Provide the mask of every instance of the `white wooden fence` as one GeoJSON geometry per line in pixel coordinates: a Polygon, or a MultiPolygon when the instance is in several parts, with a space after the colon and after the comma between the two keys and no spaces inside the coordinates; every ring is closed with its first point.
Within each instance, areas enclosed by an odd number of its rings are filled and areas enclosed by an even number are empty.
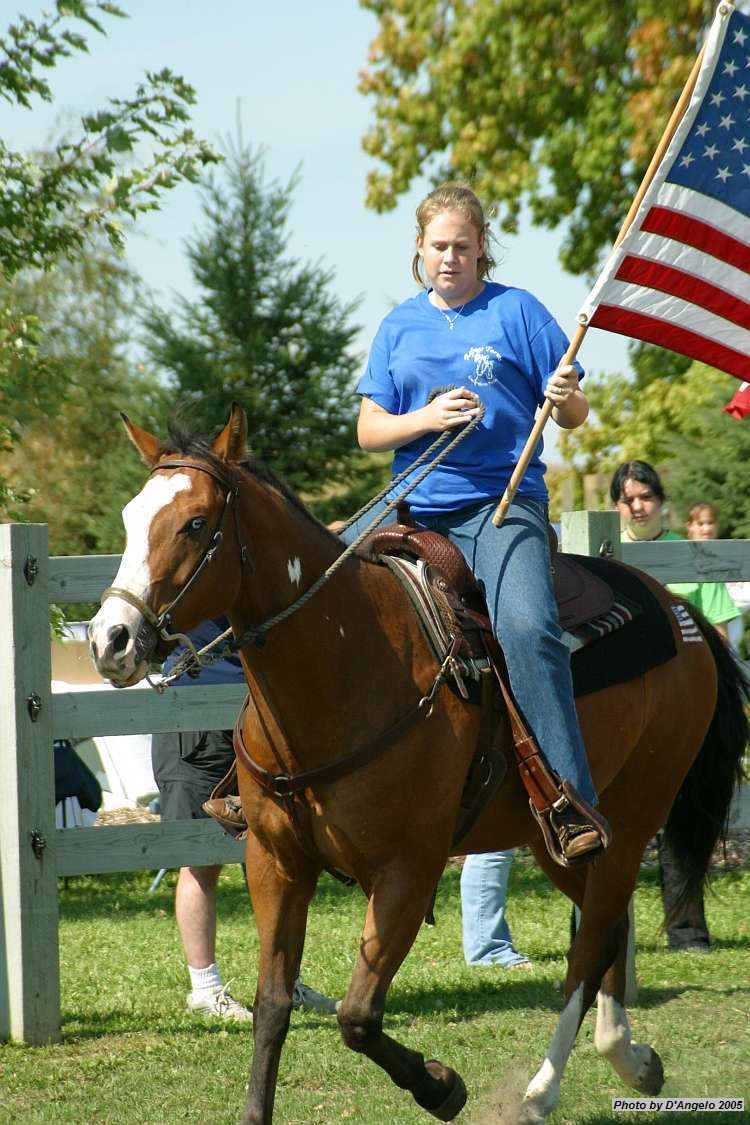
{"type": "MultiPolygon", "coordinates": [[[[97,601],[116,573],[120,556],[49,558],[46,525],[0,525],[0,849],[0,1041],[10,1039],[36,1045],[60,1040],[60,1014],[57,879],[61,876],[232,862],[242,859],[243,846],[228,838],[212,820],[136,824],[85,829],[55,827],[52,739],[204,729],[222,729],[232,726],[244,694],[243,688],[224,685],[172,688],[163,695],[144,691],[51,693],[49,605],[97,601]]],[[[563,516],[562,539],[565,550],[598,555],[604,542],[614,555],[647,571],[663,581],[750,579],[750,541],[729,541],[620,544],[616,513],[576,512],[563,516]]]]}
{"type": "Polygon", "coordinates": [[[91,690],[52,694],[49,624],[49,603],[96,602],[115,576],[120,556],[49,558],[46,525],[0,525],[0,828],[0,1041],[10,1038],[35,1045],[60,1039],[57,878],[61,876],[240,861],[244,850],[211,820],[62,829],[55,828],[53,739],[188,730],[231,728],[245,693],[242,687],[229,685],[191,686],[164,693],[91,690]]]}

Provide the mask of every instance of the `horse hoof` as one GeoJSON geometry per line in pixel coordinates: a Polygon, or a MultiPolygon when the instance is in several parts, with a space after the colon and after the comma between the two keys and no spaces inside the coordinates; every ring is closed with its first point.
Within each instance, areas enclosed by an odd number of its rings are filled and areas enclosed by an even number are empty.
{"type": "Polygon", "coordinates": [[[661,1091],[664,1083],[664,1070],[662,1062],[659,1055],[652,1048],[647,1066],[642,1074],[639,1074],[636,1089],[641,1093],[656,1097],[661,1091]]]}
{"type": "Polygon", "coordinates": [[[444,1066],[437,1060],[430,1060],[425,1063],[425,1068],[433,1079],[439,1081],[442,1086],[448,1088],[448,1094],[438,1106],[427,1106],[423,1101],[419,1100],[419,1104],[438,1120],[445,1122],[453,1121],[465,1106],[467,1099],[467,1091],[464,1083],[460,1075],[451,1069],[444,1066]]]}
{"type": "Polygon", "coordinates": [[[543,1125],[547,1116],[540,1104],[533,1100],[527,1100],[524,1098],[518,1107],[517,1112],[514,1118],[514,1125],[543,1125]]]}

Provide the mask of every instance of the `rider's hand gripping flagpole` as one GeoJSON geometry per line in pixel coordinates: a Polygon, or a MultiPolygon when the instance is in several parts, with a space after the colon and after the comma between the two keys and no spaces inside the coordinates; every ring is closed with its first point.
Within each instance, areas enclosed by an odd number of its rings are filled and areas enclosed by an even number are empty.
{"type": "MultiPolygon", "coordinates": [[[[623,240],[635,217],[645,194],[663,158],[691,98],[701,66],[705,50],[705,44],[698,55],[680,96],[676,104],[642,181],[611,250],[610,257],[623,240]]],[[[541,437],[545,426],[553,411],[553,404],[547,399],[539,413],[503,495],[493,515],[493,524],[498,527],[502,524],[541,437]]],[[[559,366],[571,364],[576,357],[588,327],[584,324],[579,324],[568,348],[559,366]]]]}

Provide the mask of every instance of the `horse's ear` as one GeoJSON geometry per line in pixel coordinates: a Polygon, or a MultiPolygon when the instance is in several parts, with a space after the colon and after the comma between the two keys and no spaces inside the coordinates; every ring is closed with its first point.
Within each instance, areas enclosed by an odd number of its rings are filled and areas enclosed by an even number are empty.
{"type": "Polygon", "coordinates": [[[247,460],[247,419],[245,411],[234,401],[231,408],[229,419],[226,425],[214,440],[212,446],[214,453],[223,460],[230,463],[240,463],[247,460]]]}
{"type": "Polygon", "coordinates": [[[160,455],[161,447],[160,440],[133,423],[122,411],[120,415],[130,439],[138,450],[145,463],[151,467],[155,465],[160,455]]]}

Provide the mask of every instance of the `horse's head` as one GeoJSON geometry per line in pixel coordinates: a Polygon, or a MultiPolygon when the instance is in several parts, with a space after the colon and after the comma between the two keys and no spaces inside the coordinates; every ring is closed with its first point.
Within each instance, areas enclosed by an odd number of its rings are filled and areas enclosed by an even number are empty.
{"type": "Polygon", "coordinates": [[[226,426],[211,444],[193,440],[184,443],[163,442],[123,417],[127,432],[151,471],[145,486],[122,510],[127,544],[113,586],[104,593],[101,607],[89,626],[90,651],[99,674],[119,687],[129,686],[145,678],[151,660],[163,658],[175,642],[174,633],[187,631],[202,621],[219,615],[229,608],[240,584],[237,563],[243,549],[239,542],[235,514],[239,473],[236,465],[246,459],[247,421],[243,410],[234,403],[226,426]]]}

